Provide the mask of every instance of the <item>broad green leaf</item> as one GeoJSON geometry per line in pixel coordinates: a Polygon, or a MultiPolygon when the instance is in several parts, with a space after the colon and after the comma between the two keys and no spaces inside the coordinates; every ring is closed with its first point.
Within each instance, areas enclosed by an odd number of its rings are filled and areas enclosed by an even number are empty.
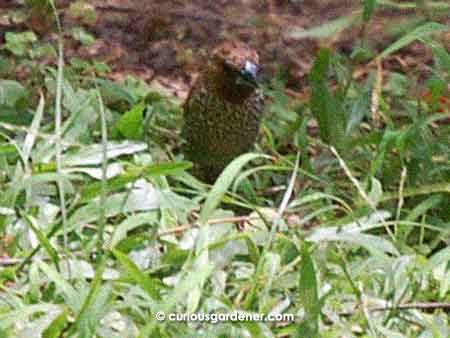
{"type": "Polygon", "coordinates": [[[302,302],[305,313],[304,319],[298,328],[297,337],[308,338],[315,338],[319,337],[318,326],[318,321],[321,309],[320,300],[319,302],[318,284],[315,267],[310,251],[310,246],[306,244],[303,244],[300,264],[299,271],[300,269],[299,290],[299,298],[302,302]]]}
{"type": "Polygon", "coordinates": [[[102,98],[107,102],[115,103],[122,101],[127,103],[131,105],[135,103],[135,99],[124,87],[117,83],[104,79],[95,79],[94,81],[98,86],[100,90],[102,98]]]}
{"type": "Polygon", "coordinates": [[[140,180],[135,182],[135,187],[122,193],[112,194],[106,197],[105,205],[101,205],[100,201],[97,199],[90,200],[88,204],[82,206],[73,213],[68,220],[67,225],[67,231],[71,230],[90,222],[95,222],[99,220],[100,214],[99,210],[103,207],[107,218],[129,212],[156,210],[160,207],[161,192],[143,180],[140,180]]]}
{"type": "Polygon", "coordinates": [[[22,101],[26,100],[27,94],[26,90],[19,82],[11,80],[6,80],[0,79],[0,107],[3,106],[14,108],[18,106],[22,101]]]}
{"type": "Polygon", "coordinates": [[[34,32],[28,31],[19,33],[9,32],[5,32],[5,40],[6,44],[2,47],[17,56],[25,56],[28,51],[30,50],[31,44],[37,40],[37,37],[34,32]]]}
{"type": "Polygon", "coordinates": [[[142,103],[135,106],[130,110],[126,112],[120,119],[117,124],[117,128],[123,136],[129,139],[138,139],[142,138],[143,132],[144,113],[145,105],[142,103]]]}
{"type": "MultiPolygon", "coordinates": [[[[27,126],[30,124],[33,118],[33,115],[26,111],[12,107],[6,106],[0,104],[0,127],[3,127],[2,124],[5,123],[14,125],[27,126]]],[[[8,125],[4,128],[10,129],[8,125]]],[[[1,87],[0,90],[1,93],[1,87]]]]}
{"type": "MultiPolygon", "coordinates": [[[[101,144],[92,144],[85,147],[81,150],[77,152],[65,154],[62,159],[65,166],[88,165],[97,165],[102,163],[103,159],[103,149],[101,144]]],[[[147,145],[143,143],[137,143],[129,141],[124,141],[119,143],[115,142],[108,142],[107,157],[108,159],[112,159],[124,155],[130,155],[147,149],[147,145]]]]}
{"type": "Polygon", "coordinates": [[[14,68],[14,64],[12,60],[9,58],[0,56],[0,77],[2,77],[12,72],[14,68]]]}
{"type": "Polygon", "coordinates": [[[0,313],[0,329],[6,329],[14,324],[18,321],[25,320],[29,319],[32,315],[46,313],[60,310],[61,307],[59,305],[40,303],[42,304],[27,305],[16,310],[0,313]]]}
{"type": "Polygon", "coordinates": [[[81,42],[81,44],[88,46],[92,45],[95,41],[95,37],[84,30],[83,28],[78,27],[73,29],[72,30],[72,35],[74,39],[80,42],[81,42]]]}
{"type": "Polygon", "coordinates": [[[19,181],[20,182],[15,182],[15,186],[13,188],[18,192],[31,186],[46,183],[51,183],[58,182],[58,180],[62,180],[62,181],[69,191],[73,191],[73,188],[71,184],[71,180],[81,180],[81,176],[68,174],[48,173],[43,173],[39,174],[35,174],[19,181]]]}
{"type": "MultiPolygon", "coordinates": [[[[179,163],[167,163],[155,164],[147,167],[139,168],[135,167],[124,174],[117,177],[112,178],[107,181],[107,192],[113,192],[125,188],[130,183],[144,177],[148,179],[160,176],[175,175],[180,174],[192,166],[190,162],[181,162],[179,163]]],[[[83,200],[88,200],[97,197],[101,192],[102,182],[95,182],[88,185],[83,189],[82,196],[83,200]]]]}
{"type": "Polygon", "coordinates": [[[317,243],[319,242],[336,241],[340,241],[364,247],[368,250],[375,253],[385,253],[394,255],[398,255],[399,253],[395,246],[389,241],[382,237],[363,233],[364,231],[384,227],[383,222],[391,217],[390,213],[386,211],[377,211],[365,217],[360,218],[354,222],[345,225],[333,227],[321,228],[314,230],[311,234],[306,237],[308,241],[317,243]]]}
{"type": "Polygon", "coordinates": [[[92,26],[97,22],[98,14],[97,14],[95,6],[83,0],[79,0],[75,1],[71,1],[68,9],[67,10],[68,14],[73,18],[77,19],[77,23],[79,21],[85,25],[92,26]]]}
{"type": "Polygon", "coordinates": [[[328,82],[328,78],[330,71],[331,59],[332,55],[330,49],[321,49],[319,52],[310,75],[312,85],[311,106],[311,110],[319,125],[320,136],[323,141],[334,146],[339,150],[343,149],[345,144],[345,118],[341,103],[337,97],[333,96],[329,88],[328,82]]]}

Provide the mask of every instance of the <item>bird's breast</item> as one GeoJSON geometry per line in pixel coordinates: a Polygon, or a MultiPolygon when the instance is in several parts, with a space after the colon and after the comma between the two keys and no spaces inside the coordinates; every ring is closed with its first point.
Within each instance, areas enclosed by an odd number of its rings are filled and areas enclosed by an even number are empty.
{"type": "Polygon", "coordinates": [[[258,132],[263,110],[263,101],[261,92],[256,92],[243,101],[238,103],[230,101],[219,95],[206,86],[200,85],[193,88],[184,108],[185,112],[184,119],[185,124],[183,130],[185,141],[184,151],[189,159],[198,162],[213,163],[219,167],[223,166],[234,158],[243,153],[250,151],[256,139],[258,132]]]}

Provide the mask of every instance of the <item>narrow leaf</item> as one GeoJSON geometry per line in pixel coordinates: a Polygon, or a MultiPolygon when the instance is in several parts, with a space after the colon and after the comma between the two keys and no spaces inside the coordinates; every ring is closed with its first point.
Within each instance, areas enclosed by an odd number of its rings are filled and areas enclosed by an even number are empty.
{"type": "Polygon", "coordinates": [[[127,255],[117,250],[112,250],[114,255],[124,267],[129,275],[151,298],[155,300],[159,300],[160,298],[159,290],[162,286],[160,281],[152,278],[147,275],[141,271],[135,263],[129,259],[127,255]]]}
{"type": "Polygon", "coordinates": [[[51,324],[47,327],[42,334],[42,338],[58,338],[62,336],[62,333],[66,326],[68,322],[69,310],[67,309],[64,311],[53,320],[51,324]]]}
{"type": "Polygon", "coordinates": [[[357,18],[358,11],[356,11],[351,14],[347,16],[341,17],[335,20],[330,21],[318,26],[307,29],[295,28],[288,33],[288,37],[296,39],[315,38],[326,38],[332,36],[334,36],[340,32],[354,24],[357,18]]]}
{"type": "Polygon", "coordinates": [[[200,222],[205,223],[208,219],[212,213],[219,204],[222,198],[243,166],[247,163],[252,160],[260,157],[264,157],[264,155],[253,153],[247,153],[249,154],[244,154],[235,159],[229,164],[218,178],[215,183],[208,195],[200,215],[200,222]]]}
{"type": "Polygon", "coordinates": [[[59,258],[57,250],[52,246],[50,242],[47,238],[46,235],[35,226],[34,221],[31,217],[25,214],[24,213],[24,218],[29,227],[30,227],[37,237],[41,245],[47,253],[51,259],[55,266],[59,267],[59,258]]]}
{"type": "Polygon", "coordinates": [[[401,38],[395,42],[383,51],[378,57],[383,58],[391,54],[408,45],[414,41],[425,37],[433,33],[437,32],[441,32],[448,31],[449,27],[445,25],[439,23],[433,22],[428,22],[418,27],[401,38]]]}

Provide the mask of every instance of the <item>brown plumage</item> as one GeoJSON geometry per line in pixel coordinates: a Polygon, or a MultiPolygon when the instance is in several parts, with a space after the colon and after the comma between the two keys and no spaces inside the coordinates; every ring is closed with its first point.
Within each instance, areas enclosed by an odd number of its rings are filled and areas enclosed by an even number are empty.
{"type": "Polygon", "coordinates": [[[225,42],[217,47],[213,52],[210,60],[192,88],[184,107],[184,125],[182,134],[185,140],[183,151],[186,158],[194,163],[193,174],[208,183],[213,183],[227,165],[236,157],[251,150],[257,136],[264,108],[264,102],[263,95],[257,84],[259,61],[258,54],[252,49],[242,42],[225,42]]]}

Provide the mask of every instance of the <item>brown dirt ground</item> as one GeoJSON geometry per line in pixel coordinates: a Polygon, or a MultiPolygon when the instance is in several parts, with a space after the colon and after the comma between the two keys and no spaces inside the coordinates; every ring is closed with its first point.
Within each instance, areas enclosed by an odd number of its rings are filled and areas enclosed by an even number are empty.
{"type": "MultiPolygon", "coordinates": [[[[288,37],[287,32],[295,28],[310,28],[349,14],[360,6],[360,0],[193,0],[188,1],[140,0],[90,0],[86,2],[96,7],[98,15],[96,24],[84,26],[98,38],[93,46],[81,47],[75,43],[67,43],[66,57],[80,56],[103,59],[114,69],[113,78],[119,79],[128,73],[133,73],[147,81],[155,81],[183,99],[209,52],[218,41],[225,39],[240,39],[259,49],[267,77],[273,76],[282,67],[288,75],[288,87],[300,96],[307,83],[306,79],[317,50],[323,44],[348,55],[360,37],[361,29],[355,26],[327,39],[308,39],[296,40],[288,37]]],[[[401,21],[422,14],[418,12],[385,10],[376,16],[367,31],[370,46],[376,51],[380,51],[396,39],[385,32],[401,21]]],[[[424,47],[417,43],[406,48],[400,53],[385,61],[383,67],[403,72],[414,70],[426,75],[430,72],[431,54],[424,47]]],[[[66,28],[81,24],[65,15],[63,23],[66,28]]],[[[0,7],[6,8],[16,2],[12,0],[1,0],[0,7]]],[[[361,69],[355,73],[363,76],[371,66],[360,65],[361,69]]],[[[442,19],[450,24],[450,17],[442,19]]],[[[63,6],[71,1],[62,1],[63,6]]]]}

